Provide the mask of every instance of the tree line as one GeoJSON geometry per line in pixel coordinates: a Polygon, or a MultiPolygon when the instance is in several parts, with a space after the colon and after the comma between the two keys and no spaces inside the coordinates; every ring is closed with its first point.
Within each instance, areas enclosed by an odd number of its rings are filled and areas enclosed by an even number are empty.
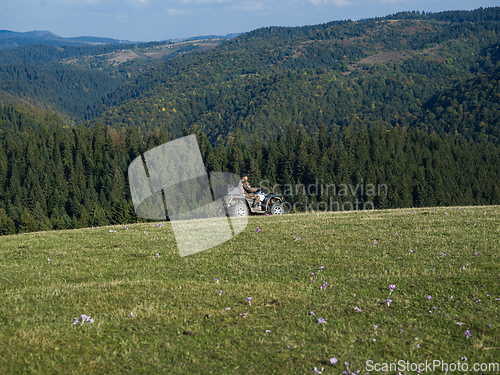
{"type": "MultiPolygon", "coordinates": [[[[290,123],[285,129],[284,135],[265,142],[255,137],[249,140],[238,133],[226,144],[213,147],[203,132],[194,130],[207,171],[223,171],[235,173],[248,172],[252,185],[269,188],[275,185],[275,191],[284,195],[290,204],[307,201],[315,205],[321,202],[337,202],[333,207],[343,209],[358,200],[362,206],[377,209],[422,206],[457,205],[483,205],[500,203],[500,154],[499,146],[492,143],[455,138],[451,135],[431,135],[419,129],[407,130],[402,127],[389,130],[381,126],[365,130],[357,130],[352,126],[346,127],[342,133],[329,134],[323,125],[315,134],[309,134],[290,123]],[[329,189],[310,189],[305,193],[302,187],[321,185],[329,189]],[[382,192],[371,190],[371,184],[375,187],[384,186],[382,192]]],[[[55,123],[24,131],[8,131],[0,142],[0,234],[130,223],[140,220],[134,213],[128,182],[127,169],[130,162],[147,150],[172,139],[166,128],[160,127],[142,136],[138,128],[118,129],[107,127],[86,128],[82,126],[64,128],[55,123]]]]}

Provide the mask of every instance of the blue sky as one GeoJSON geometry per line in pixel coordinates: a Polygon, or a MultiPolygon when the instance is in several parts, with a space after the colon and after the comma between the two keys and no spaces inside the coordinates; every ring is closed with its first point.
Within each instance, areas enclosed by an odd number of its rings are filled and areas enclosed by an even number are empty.
{"type": "Polygon", "coordinates": [[[388,15],[399,11],[414,10],[436,12],[446,10],[468,10],[480,7],[490,7],[500,5],[498,0],[0,0],[0,28],[15,31],[48,30],[62,37],[85,36],[97,36],[136,41],[150,41],[215,34],[222,35],[249,31],[263,26],[298,26],[324,23],[335,20],[367,18],[388,15]]]}

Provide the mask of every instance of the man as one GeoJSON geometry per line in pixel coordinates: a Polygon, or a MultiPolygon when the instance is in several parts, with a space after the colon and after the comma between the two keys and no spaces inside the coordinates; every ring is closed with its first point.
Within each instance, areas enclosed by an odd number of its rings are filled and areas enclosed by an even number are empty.
{"type": "Polygon", "coordinates": [[[240,190],[241,193],[244,194],[247,199],[253,199],[254,201],[252,208],[253,207],[254,209],[257,205],[260,209],[260,197],[254,193],[259,190],[261,189],[257,188],[252,188],[249,183],[248,181],[248,177],[246,173],[241,174],[241,179],[239,184],[240,190]]]}

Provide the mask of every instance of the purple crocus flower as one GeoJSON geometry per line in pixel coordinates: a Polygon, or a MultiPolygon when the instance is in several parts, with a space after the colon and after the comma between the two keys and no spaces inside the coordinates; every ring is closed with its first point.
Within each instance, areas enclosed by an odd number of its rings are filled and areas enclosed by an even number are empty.
{"type": "Polygon", "coordinates": [[[409,253],[413,253],[413,250],[411,249],[409,249],[409,253]]]}
{"type": "Polygon", "coordinates": [[[161,257],[160,256],[157,252],[156,257],[157,258],[161,257]]]}
{"type": "Polygon", "coordinates": [[[219,295],[221,295],[222,294],[222,290],[220,290],[219,295]]]}
{"type": "Polygon", "coordinates": [[[355,312],[362,312],[361,308],[360,308],[356,306],[354,309],[357,311],[355,312]]]}
{"type": "Polygon", "coordinates": [[[349,362],[347,361],[343,363],[345,364],[343,365],[345,365],[347,369],[349,369],[348,365],[349,367],[349,362]]]}
{"type": "Polygon", "coordinates": [[[216,278],[216,283],[219,283],[219,278],[216,278]]]}
{"type": "Polygon", "coordinates": [[[392,300],[390,299],[386,299],[386,301],[389,308],[390,304],[391,302],[392,304],[392,300]]]}
{"type": "Polygon", "coordinates": [[[312,311],[310,311],[310,314],[313,316],[315,316],[315,313],[312,311]]]}
{"type": "Polygon", "coordinates": [[[249,305],[251,305],[252,297],[247,297],[248,306],[249,305]]]}
{"type": "Polygon", "coordinates": [[[73,320],[73,324],[77,324],[79,322],[78,318],[74,318],[73,320]]]}
{"type": "Polygon", "coordinates": [[[426,297],[429,301],[433,298],[431,297],[430,295],[426,297]]]}
{"type": "Polygon", "coordinates": [[[325,319],[321,318],[318,318],[317,321],[318,324],[326,324],[326,323],[325,319]]]}
{"type": "Polygon", "coordinates": [[[126,229],[129,229],[131,227],[128,225],[127,224],[126,229]]]}
{"type": "Polygon", "coordinates": [[[332,357],[331,359],[330,357],[330,362],[332,365],[336,365],[338,363],[338,359],[334,357],[332,357]]]}
{"type": "Polygon", "coordinates": [[[258,227],[256,227],[256,231],[257,233],[261,232],[261,229],[258,227]]]}
{"type": "Polygon", "coordinates": [[[389,285],[390,293],[390,295],[393,291],[393,289],[394,291],[396,287],[395,284],[391,284],[389,285]]]}
{"type": "Polygon", "coordinates": [[[469,330],[466,330],[465,334],[467,338],[467,339],[471,337],[471,334],[469,330]]]}
{"type": "Polygon", "coordinates": [[[158,223],[157,225],[158,227],[162,227],[164,225],[162,223],[158,223]]]}

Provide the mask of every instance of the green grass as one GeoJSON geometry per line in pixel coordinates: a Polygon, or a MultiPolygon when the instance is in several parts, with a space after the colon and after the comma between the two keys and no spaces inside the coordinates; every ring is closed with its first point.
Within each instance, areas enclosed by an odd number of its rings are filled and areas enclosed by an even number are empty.
{"type": "Polygon", "coordinates": [[[310,374],[314,367],[325,367],[323,374],[338,374],[345,370],[344,361],[350,361],[349,369],[365,372],[367,359],[380,363],[404,360],[413,363],[437,360],[456,364],[465,355],[468,364],[500,362],[500,241],[500,207],[482,207],[407,209],[377,211],[286,215],[281,217],[250,217],[247,229],[232,240],[214,248],[183,258],[179,255],[170,225],[166,222],[161,228],[152,223],[132,225],[128,230],[123,226],[25,234],[0,238],[0,374],[160,374],[233,374],[310,374]],[[95,319],[94,323],[72,325],[73,318],[86,314],[95,319]],[[385,302],[389,295],[388,284],[396,284],[390,307],[385,302]],[[339,358],[336,367],[329,363],[330,357],[339,358]],[[327,324],[317,324],[317,318],[324,318],[327,324]],[[466,339],[466,329],[473,335],[466,339]],[[319,289],[326,280],[327,288],[319,289]],[[246,302],[252,296],[252,306],[246,302]]]}

